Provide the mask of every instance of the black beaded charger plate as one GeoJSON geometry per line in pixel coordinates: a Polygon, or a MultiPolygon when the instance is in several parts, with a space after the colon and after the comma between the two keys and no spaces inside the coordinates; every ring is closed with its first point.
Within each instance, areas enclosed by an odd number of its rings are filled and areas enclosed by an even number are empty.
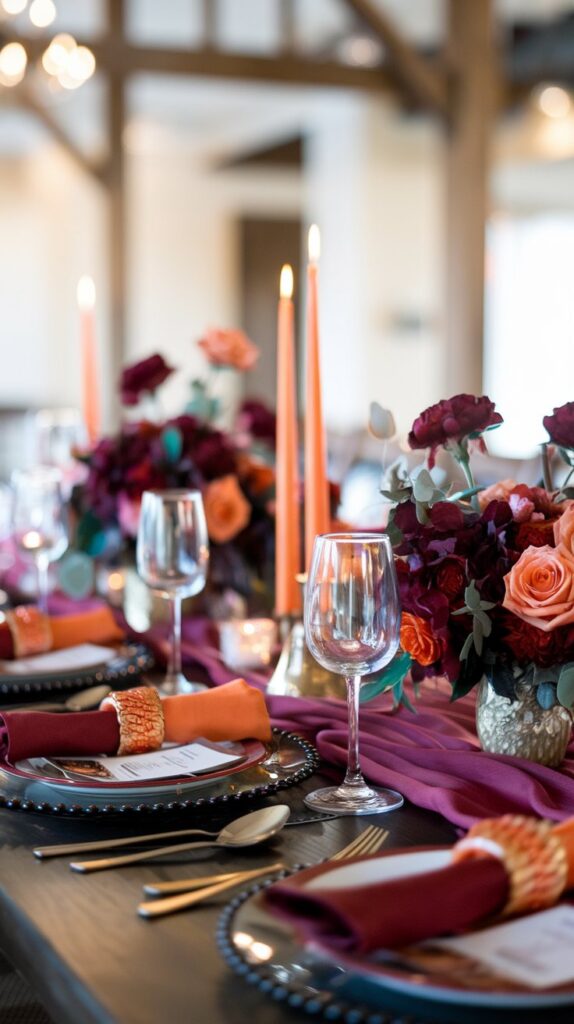
{"type": "Polygon", "coordinates": [[[59,789],[56,795],[51,786],[40,781],[27,779],[0,766],[0,808],[75,818],[89,818],[99,815],[107,816],[186,811],[197,812],[216,806],[262,798],[298,784],[314,773],[320,764],[316,749],[307,741],[294,733],[273,729],[273,740],[268,757],[227,777],[211,781],[204,785],[187,787],[178,783],[167,791],[162,789],[161,800],[147,792],[139,794],[136,790],[128,797],[106,792],[101,795],[79,794],[72,789],[69,794],[59,789]]]}
{"type": "MultiPolygon", "coordinates": [[[[149,649],[141,644],[123,644],[117,650],[116,655],[102,665],[68,672],[48,673],[26,676],[4,672],[0,674],[0,695],[17,698],[19,703],[27,697],[31,697],[39,693],[63,694],[81,690],[99,684],[107,683],[113,686],[126,683],[135,684],[138,678],[153,667],[154,659],[149,649]]],[[[9,702],[4,702],[6,709],[9,709],[9,702]]]]}
{"type": "Polygon", "coordinates": [[[416,973],[407,958],[388,950],[374,954],[374,960],[383,965],[379,969],[400,980],[397,989],[374,978],[372,970],[365,970],[361,960],[336,956],[315,946],[311,948],[299,939],[294,928],[265,908],[262,893],[270,885],[305,866],[300,865],[263,881],[241,892],[227,904],[218,921],[217,944],[227,964],[249,984],[253,985],[270,1000],[304,1012],[320,1021],[336,1021],[342,1024],[448,1024],[547,1024],[550,1012],[553,1022],[572,1024],[572,996],[557,1003],[537,992],[532,992],[532,1004],[512,999],[504,1005],[498,992],[494,992],[479,1005],[474,1004],[474,993],[465,995],[456,981],[454,990],[443,999],[430,999],[423,993],[428,980],[423,967],[416,973]]]}

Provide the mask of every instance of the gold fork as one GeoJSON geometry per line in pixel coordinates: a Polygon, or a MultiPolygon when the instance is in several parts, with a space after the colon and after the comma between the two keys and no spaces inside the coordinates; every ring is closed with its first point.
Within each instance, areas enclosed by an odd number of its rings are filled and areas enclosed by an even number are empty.
{"type": "MultiPolygon", "coordinates": [[[[181,895],[171,895],[162,899],[140,903],[138,907],[138,915],[150,919],[190,908],[226,890],[284,868],[283,864],[276,864],[266,868],[237,873],[214,884],[206,885],[206,879],[186,880],[145,886],[144,891],[149,895],[179,892],[181,895]],[[202,886],[200,891],[189,891],[192,887],[197,890],[198,884],[202,886]],[[185,892],[181,891],[185,885],[185,892]]],[[[389,834],[387,830],[370,825],[346,846],[324,862],[329,863],[371,854],[377,852],[385,842],[389,834]]]]}

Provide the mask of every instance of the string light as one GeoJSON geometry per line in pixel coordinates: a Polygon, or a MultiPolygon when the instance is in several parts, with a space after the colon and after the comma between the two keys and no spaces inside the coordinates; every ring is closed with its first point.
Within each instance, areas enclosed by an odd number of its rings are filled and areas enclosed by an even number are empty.
{"type": "Polygon", "coordinates": [[[53,0],[33,0],[29,13],[30,20],[35,27],[40,28],[45,28],[52,24],[56,16],[56,9],[53,0]]]}
{"type": "Polygon", "coordinates": [[[23,46],[19,43],[7,43],[0,51],[0,84],[8,87],[12,87],[20,83],[25,75],[27,64],[27,55],[23,46]]]}
{"type": "MultiPolygon", "coordinates": [[[[79,46],[72,35],[65,33],[58,33],[49,43],[41,57],[41,63],[44,70],[50,78],[47,84],[50,90],[61,87],[70,90],[79,89],[96,71],[96,60],[91,50],[85,46],[79,46]]],[[[22,80],[26,72],[28,62],[26,52],[20,43],[8,43],[0,52],[0,85],[15,86],[22,80]]],[[[54,0],[32,0],[29,12],[30,21],[37,28],[47,28],[54,21],[57,12],[54,0]]],[[[0,7],[9,15],[21,14],[27,8],[28,0],[0,0],[0,7]]]]}
{"type": "Polygon", "coordinates": [[[544,115],[556,119],[560,119],[566,117],[570,112],[572,105],[571,97],[565,89],[559,86],[547,86],[540,91],[537,101],[539,108],[544,115]]]}

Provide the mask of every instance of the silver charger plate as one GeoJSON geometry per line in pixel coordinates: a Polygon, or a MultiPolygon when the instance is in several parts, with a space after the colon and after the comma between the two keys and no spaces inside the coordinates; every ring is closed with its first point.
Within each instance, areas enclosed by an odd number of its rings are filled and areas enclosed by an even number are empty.
{"type": "Polygon", "coordinates": [[[79,793],[73,786],[68,793],[59,788],[56,794],[52,785],[0,769],[0,808],[76,818],[104,815],[109,816],[156,812],[193,811],[267,796],[300,783],[316,771],[319,765],[319,757],[314,747],[306,740],[296,734],[274,729],[274,745],[280,749],[280,762],[274,760],[271,754],[265,760],[205,785],[176,786],[159,796],[148,792],[126,796],[124,791],[117,796],[107,790],[100,795],[92,793],[79,793]]]}
{"type": "MultiPolygon", "coordinates": [[[[119,683],[135,684],[139,676],[153,667],[154,659],[150,650],[142,644],[125,643],[118,647],[116,655],[102,665],[65,672],[44,673],[30,676],[5,672],[0,673],[0,695],[17,698],[19,703],[27,696],[31,697],[40,693],[69,693],[107,682],[113,687],[119,683]]],[[[5,709],[9,710],[9,703],[5,702],[5,709]]]]}
{"type": "Polygon", "coordinates": [[[382,951],[369,957],[339,957],[332,952],[304,944],[291,925],[266,908],[262,894],[267,887],[291,872],[283,872],[240,893],[228,903],[219,920],[217,934],[218,947],[228,965],[248,983],[255,986],[269,999],[303,1011],[321,1021],[339,1021],[346,1024],[417,1024],[429,1021],[458,1024],[546,1024],[551,1017],[553,1024],[571,1024],[574,1001],[574,986],[566,986],[561,990],[509,992],[509,986],[491,981],[492,991],[483,986],[478,998],[469,973],[469,989],[460,988],[460,974],[438,978],[422,964],[416,972],[402,952],[382,951]]]}

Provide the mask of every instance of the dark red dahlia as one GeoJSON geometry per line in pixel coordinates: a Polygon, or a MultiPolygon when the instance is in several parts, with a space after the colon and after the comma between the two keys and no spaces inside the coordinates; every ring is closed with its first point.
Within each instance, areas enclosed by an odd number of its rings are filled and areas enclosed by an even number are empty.
{"type": "Polygon", "coordinates": [[[543,418],[543,424],[549,435],[552,442],[564,448],[574,448],[574,402],[569,402],[559,407],[555,407],[552,415],[548,415],[543,418]]]}
{"type": "Polygon", "coordinates": [[[160,354],[156,354],[123,369],[120,382],[121,398],[123,405],[132,406],[136,405],[144,393],[154,392],[174,371],[165,361],[160,354]]]}

